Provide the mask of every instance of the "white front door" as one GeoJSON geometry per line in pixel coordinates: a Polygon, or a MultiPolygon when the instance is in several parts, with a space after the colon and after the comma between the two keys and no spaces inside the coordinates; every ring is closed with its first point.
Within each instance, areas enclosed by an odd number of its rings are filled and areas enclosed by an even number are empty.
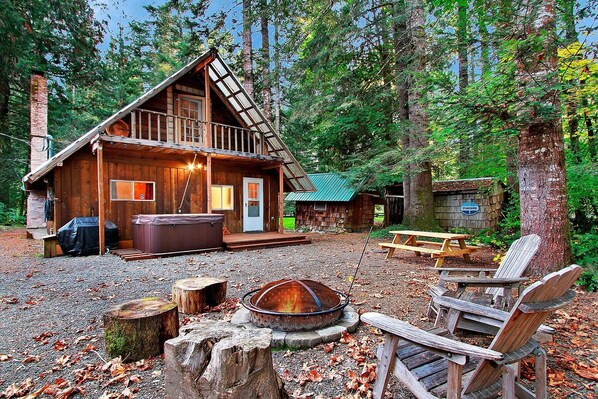
{"type": "Polygon", "coordinates": [[[264,222],[263,213],[263,179],[259,178],[249,178],[245,177],[243,180],[243,232],[256,231],[263,231],[264,222]]]}

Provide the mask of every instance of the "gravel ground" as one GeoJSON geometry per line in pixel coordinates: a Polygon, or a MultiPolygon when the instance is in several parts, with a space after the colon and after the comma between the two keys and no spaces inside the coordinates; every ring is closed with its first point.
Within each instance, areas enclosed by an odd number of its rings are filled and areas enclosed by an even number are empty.
{"type": "MultiPolygon", "coordinates": [[[[198,276],[222,277],[228,280],[228,298],[225,304],[209,313],[194,317],[181,317],[182,324],[200,319],[229,319],[238,306],[237,301],[244,293],[269,281],[287,277],[315,279],[346,293],[364,244],[365,234],[311,235],[313,245],[240,252],[220,252],[129,262],[112,255],[104,256],[41,258],[41,242],[24,239],[24,230],[0,230],[0,398],[17,391],[33,393],[46,387],[44,397],[130,398],[163,398],[163,358],[157,358],[123,366],[105,356],[101,317],[111,306],[130,300],[150,296],[169,297],[172,283],[177,279],[198,276]]],[[[314,398],[361,397],[360,389],[366,391],[373,376],[371,350],[382,338],[366,326],[361,326],[357,333],[334,345],[320,345],[310,350],[294,351],[279,350],[273,353],[275,367],[284,380],[288,392],[295,398],[314,398]]],[[[377,310],[423,327],[431,326],[424,316],[427,303],[426,287],[438,280],[431,258],[417,258],[411,253],[398,251],[393,259],[385,261],[383,252],[377,249],[377,240],[371,240],[353,288],[351,303],[360,312],[377,310]]],[[[578,382],[572,374],[570,387],[561,384],[552,389],[553,396],[573,398],[581,383],[586,384],[585,397],[592,397],[596,385],[589,380],[578,382]]],[[[494,254],[485,249],[473,255],[473,265],[490,265],[494,254]]],[[[580,316],[579,324],[595,330],[596,309],[587,306],[593,314],[580,316]]],[[[412,397],[393,382],[390,388],[395,398],[412,397]]],[[[589,335],[587,352],[595,363],[595,336],[589,335]]],[[[596,294],[581,294],[581,304],[596,304],[596,294]]],[[[462,259],[450,258],[445,263],[452,266],[466,265],[462,259]]]]}

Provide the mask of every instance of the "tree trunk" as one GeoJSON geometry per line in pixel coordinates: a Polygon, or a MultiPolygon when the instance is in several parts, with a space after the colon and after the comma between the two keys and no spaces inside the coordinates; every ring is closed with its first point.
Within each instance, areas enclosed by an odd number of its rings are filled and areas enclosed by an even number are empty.
{"type": "MultiPolygon", "coordinates": [[[[407,75],[411,50],[407,29],[407,15],[404,1],[400,0],[394,5],[393,31],[396,61],[395,64],[396,77],[398,118],[402,126],[407,126],[409,117],[408,98],[408,82],[407,75]]],[[[405,161],[407,157],[405,155],[409,150],[410,145],[409,140],[409,136],[404,128],[400,144],[403,154],[403,194],[404,198],[403,203],[403,214],[410,204],[409,189],[411,180],[409,163],[405,161]]]]}
{"type": "Polygon", "coordinates": [[[280,133],[281,106],[281,71],[280,50],[279,25],[278,16],[274,26],[274,39],[275,43],[274,48],[274,69],[276,85],[275,115],[275,126],[276,132],[280,133]]]}
{"type": "Polygon", "coordinates": [[[559,95],[555,91],[558,75],[557,62],[556,13],[555,0],[540,2],[533,0],[523,0],[518,11],[518,37],[523,39],[515,61],[518,66],[517,81],[521,90],[544,90],[542,97],[534,98],[530,93],[523,98],[528,101],[522,104],[520,114],[529,117],[529,124],[520,131],[518,155],[521,210],[521,235],[535,233],[541,237],[540,256],[533,260],[528,272],[536,276],[541,276],[561,268],[571,261],[570,230],[568,215],[564,147],[561,124],[559,95]],[[541,55],[535,52],[537,41],[541,41],[541,55]],[[542,109],[536,104],[541,101],[542,109]]]}
{"type": "Polygon", "coordinates": [[[176,303],[180,312],[187,314],[195,314],[200,313],[210,306],[216,306],[223,302],[226,298],[227,286],[227,281],[219,278],[199,277],[179,280],[176,281],[172,288],[172,301],[176,303]]]}
{"type": "Polygon", "coordinates": [[[480,59],[482,75],[486,75],[491,71],[490,50],[491,52],[490,43],[490,38],[486,22],[487,14],[487,6],[484,0],[475,0],[474,5],[477,11],[477,18],[480,46],[480,59]]]}
{"type": "MultiPolygon", "coordinates": [[[[587,98],[582,98],[582,106],[584,110],[584,119],[586,127],[588,138],[588,145],[590,156],[591,163],[597,160],[596,156],[597,154],[595,136],[596,138],[595,130],[591,116],[589,114],[588,108],[589,104],[588,103],[587,98]]],[[[583,85],[584,83],[582,80],[581,84],[583,85]]]]}
{"type": "Polygon", "coordinates": [[[243,86],[246,92],[252,97],[254,92],[253,75],[252,48],[252,34],[251,29],[252,25],[250,12],[251,4],[251,0],[243,0],[243,32],[242,36],[243,48],[243,86]]]}
{"type": "Polygon", "coordinates": [[[269,33],[268,10],[267,0],[261,0],[261,31],[262,45],[261,49],[262,61],[262,92],[263,110],[267,120],[271,123],[272,115],[272,84],[270,76],[270,50],[269,33]]]}
{"type": "Polygon", "coordinates": [[[176,303],[166,301],[160,298],[145,298],[124,303],[110,310],[103,315],[104,330],[107,354],[111,357],[122,356],[123,361],[134,361],[160,355],[164,349],[164,342],[178,336],[179,321],[176,303]]]}
{"type": "Polygon", "coordinates": [[[518,150],[518,146],[517,139],[509,134],[506,138],[506,174],[507,188],[511,194],[515,194],[517,196],[519,193],[518,168],[517,156],[518,150]]]}
{"type": "Polygon", "coordinates": [[[425,73],[426,59],[426,53],[425,44],[426,38],[424,26],[425,20],[424,6],[422,0],[412,0],[407,20],[407,28],[409,33],[413,55],[409,80],[408,98],[409,108],[409,156],[417,160],[409,162],[410,181],[409,188],[409,204],[405,212],[405,224],[412,227],[426,229],[439,225],[435,218],[434,201],[432,189],[431,162],[427,159],[429,143],[428,121],[423,102],[424,98],[422,85],[419,80],[421,75],[425,73]]]}
{"type": "MultiPolygon", "coordinates": [[[[578,130],[579,124],[579,120],[577,113],[578,104],[575,95],[577,82],[569,81],[567,83],[571,86],[566,91],[566,95],[567,101],[565,106],[566,110],[566,115],[568,120],[567,124],[569,132],[570,146],[573,162],[577,164],[581,163],[582,158],[580,153],[579,134],[578,130]]],[[[578,41],[575,23],[575,13],[574,9],[575,5],[575,0],[566,0],[564,3],[564,7],[563,18],[565,26],[565,44],[569,45],[578,41]]]]}
{"type": "Polygon", "coordinates": [[[187,325],[181,328],[181,334],[178,338],[170,340],[165,344],[165,357],[164,378],[166,399],[234,399],[255,398],[282,399],[288,397],[284,389],[283,383],[273,367],[271,349],[272,333],[271,329],[249,329],[226,322],[209,320],[187,325]]]}
{"type": "MultiPolygon", "coordinates": [[[[7,76],[0,76],[0,132],[5,134],[9,132],[8,125],[9,120],[8,113],[9,115],[10,92],[10,84],[7,76]]],[[[0,137],[0,153],[6,154],[11,153],[11,140],[4,137],[0,137]]],[[[9,208],[11,205],[10,196],[11,190],[7,189],[2,189],[0,192],[0,203],[5,203],[9,208]]],[[[5,178],[10,181],[10,177],[2,175],[0,178],[0,182],[4,183],[5,178]]],[[[0,62],[4,62],[5,58],[0,55],[0,62]]],[[[2,186],[9,187],[6,183],[2,186]]]]}
{"type": "MultiPolygon", "coordinates": [[[[468,27],[467,14],[468,0],[457,0],[457,7],[458,19],[456,29],[457,37],[458,71],[459,90],[461,95],[463,95],[469,83],[468,66],[468,27]]],[[[469,136],[469,126],[463,125],[459,133],[459,175],[463,176],[468,168],[470,157],[470,145],[471,139],[469,136]]]]}

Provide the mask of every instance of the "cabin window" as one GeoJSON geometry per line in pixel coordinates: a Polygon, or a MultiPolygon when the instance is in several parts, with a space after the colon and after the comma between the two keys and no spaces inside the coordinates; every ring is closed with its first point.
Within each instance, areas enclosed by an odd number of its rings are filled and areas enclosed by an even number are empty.
{"type": "Polygon", "coordinates": [[[112,201],[154,201],[155,197],[155,182],[139,181],[110,180],[110,196],[112,201]]]}
{"type": "Polygon", "coordinates": [[[315,211],[325,211],[327,208],[327,203],[325,202],[314,202],[314,206],[313,206],[315,211]]]}
{"type": "Polygon", "coordinates": [[[212,185],[211,189],[212,199],[212,210],[234,210],[233,197],[233,185],[212,185]]]}

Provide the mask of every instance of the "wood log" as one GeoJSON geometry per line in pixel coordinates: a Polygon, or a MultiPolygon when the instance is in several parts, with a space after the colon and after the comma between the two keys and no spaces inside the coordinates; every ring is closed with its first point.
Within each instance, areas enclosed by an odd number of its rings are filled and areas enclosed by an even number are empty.
{"type": "Polygon", "coordinates": [[[228,322],[207,320],[197,323],[192,323],[181,328],[180,336],[165,343],[165,399],[236,399],[257,398],[280,399],[288,398],[281,380],[276,373],[273,366],[271,348],[272,331],[268,329],[246,329],[242,326],[234,325],[228,322]]]}
{"type": "Polygon", "coordinates": [[[172,299],[178,306],[180,312],[187,314],[195,314],[203,312],[209,306],[217,306],[225,300],[227,289],[227,282],[225,279],[206,277],[197,277],[177,280],[172,287],[172,299]]]}
{"type": "Polygon", "coordinates": [[[107,354],[111,357],[121,356],[124,361],[135,361],[163,354],[164,342],[178,336],[179,323],[177,305],[160,298],[153,297],[134,300],[119,305],[106,312],[103,316],[105,341],[107,354]]]}

